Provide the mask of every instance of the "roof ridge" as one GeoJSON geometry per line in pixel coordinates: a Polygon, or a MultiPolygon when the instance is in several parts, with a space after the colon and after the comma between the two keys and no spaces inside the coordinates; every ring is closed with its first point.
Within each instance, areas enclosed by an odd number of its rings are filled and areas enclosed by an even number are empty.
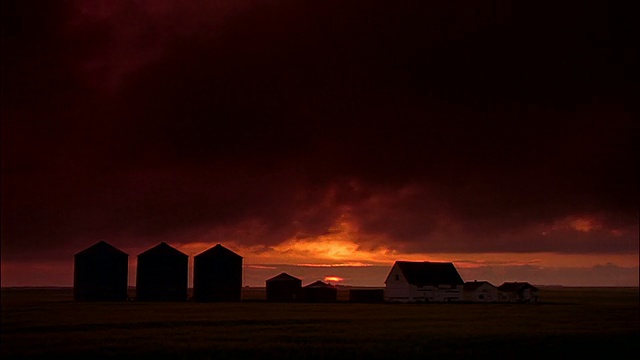
{"type": "Polygon", "coordinates": [[[197,257],[203,257],[215,255],[219,254],[223,254],[235,256],[241,258],[242,258],[242,256],[227,248],[218,243],[218,244],[215,245],[211,247],[196,255],[194,256],[197,257]]]}
{"type": "Polygon", "coordinates": [[[119,253],[128,256],[130,255],[103,240],[102,240],[76,253],[74,256],[82,255],[94,252],[100,252],[109,251],[113,253],[119,253]]]}
{"type": "Polygon", "coordinates": [[[188,257],[188,255],[182,252],[176,248],[163,241],[163,242],[160,243],[144,251],[137,256],[150,255],[160,251],[169,251],[177,255],[183,255],[188,257]]]}

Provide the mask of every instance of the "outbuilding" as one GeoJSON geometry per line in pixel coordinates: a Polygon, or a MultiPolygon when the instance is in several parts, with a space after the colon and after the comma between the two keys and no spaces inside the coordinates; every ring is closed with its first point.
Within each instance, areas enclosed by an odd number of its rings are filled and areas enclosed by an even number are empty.
{"type": "Polygon", "coordinates": [[[138,255],[137,260],[136,291],[137,300],[144,301],[187,301],[188,275],[188,256],[164,242],[158,245],[138,255]]]}
{"type": "Polygon", "coordinates": [[[100,241],[92,246],[75,254],[74,257],[74,300],[79,301],[126,301],[128,297],[128,254],[103,241],[100,241]]]}
{"type": "Polygon", "coordinates": [[[209,302],[236,301],[241,301],[242,281],[242,265],[243,259],[241,256],[217,243],[217,245],[199,254],[194,257],[194,285],[193,289],[194,293],[193,297],[195,301],[209,302]]]}
{"type": "Polygon", "coordinates": [[[305,302],[318,303],[329,303],[337,301],[337,288],[331,285],[318,280],[318,281],[308,285],[303,288],[303,298],[305,302]]]}
{"type": "Polygon", "coordinates": [[[527,282],[506,282],[498,287],[498,289],[500,296],[500,300],[506,302],[521,302],[534,303],[538,301],[538,288],[532,285],[527,282]]]}
{"type": "Polygon", "coordinates": [[[286,273],[282,273],[265,281],[266,282],[266,291],[267,301],[274,302],[293,302],[301,300],[302,281],[301,280],[286,273]]]}
{"type": "Polygon", "coordinates": [[[455,302],[463,300],[463,287],[464,283],[453,263],[447,262],[418,262],[396,261],[389,273],[385,283],[385,300],[392,302],[455,302]]]}
{"type": "Polygon", "coordinates": [[[354,303],[382,303],[384,300],[384,289],[349,289],[349,302],[354,303]]]}
{"type": "Polygon", "coordinates": [[[497,287],[487,281],[479,281],[472,281],[464,283],[464,301],[473,302],[499,302],[499,292],[497,287]]]}

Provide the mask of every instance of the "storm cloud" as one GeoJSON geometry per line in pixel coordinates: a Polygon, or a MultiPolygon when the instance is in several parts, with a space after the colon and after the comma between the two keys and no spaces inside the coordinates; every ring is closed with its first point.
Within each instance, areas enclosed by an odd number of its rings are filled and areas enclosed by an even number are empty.
{"type": "Polygon", "coordinates": [[[638,115],[632,107],[637,98],[637,51],[629,36],[632,12],[599,2],[580,2],[524,4],[498,1],[470,2],[462,6],[408,2],[393,5],[380,1],[285,1],[181,2],[177,1],[32,3],[16,2],[3,3],[2,116],[2,259],[69,258],[69,254],[103,238],[123,246],[149,246],[161,240],[185,243],[208,235],[212,241],[271,246],[295,238],[311,238],[329,234],[336,223],[347,221],[357,229],[357,242],[364,248],[396,248],[408,252],[506,252],[636,253],[638,249],[637,173],[638,115]]]}

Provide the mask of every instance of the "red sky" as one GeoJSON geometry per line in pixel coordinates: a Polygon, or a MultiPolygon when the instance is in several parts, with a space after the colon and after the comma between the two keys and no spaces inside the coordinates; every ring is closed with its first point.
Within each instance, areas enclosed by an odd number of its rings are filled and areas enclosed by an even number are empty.
{"type": "Polygon", "coordinates": [[[256,285],[284,270],[306,282],[335,276],[352,285],[381,285],[394,260],[454,261],[465,280],[528,281],[538,284],[638,286],[638,184],[637,46],[630,38],[634,31],[633,11],[598,1],[517,3],[477,0],[462,6],[409,2],[391,5],[381,1],[191,1],[146,1],[135,2],[85,1],[29,3],[10,1],[2,3],[2,285],[72,285],[73,254],[103,239],[130,253],[133,280],[136,255],[163,240],[192,256],[219,242],[245,256],[245,284],[256,285]]]}

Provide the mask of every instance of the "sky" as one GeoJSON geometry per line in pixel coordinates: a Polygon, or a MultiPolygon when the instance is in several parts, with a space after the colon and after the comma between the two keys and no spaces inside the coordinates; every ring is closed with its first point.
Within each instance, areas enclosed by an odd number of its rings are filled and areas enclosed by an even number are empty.
{"type": "Polygon", "coordinates": [[[259,286],[268,278],[283,271],[301,278],[304,284],[320,279],[353,286],[382,286],[394,260],[454,262],[464,280],[523,281],[544,285],[587,286],[638,286],[639,243],[638,182],[638,78],[635,10],[599,1],[533,2],[471,1],[460,4],[418,1],[182,1],[173,0],[72,1],[2,2],[2,76],[1,80],[2,158],[1,240],[2,286],[72,286],[74,254],[103,239],[130,255],[130,286],[134,283],[136,255],[163,241],[192,256],[218,243],[244,256],[244,285],[259,286]]]}

